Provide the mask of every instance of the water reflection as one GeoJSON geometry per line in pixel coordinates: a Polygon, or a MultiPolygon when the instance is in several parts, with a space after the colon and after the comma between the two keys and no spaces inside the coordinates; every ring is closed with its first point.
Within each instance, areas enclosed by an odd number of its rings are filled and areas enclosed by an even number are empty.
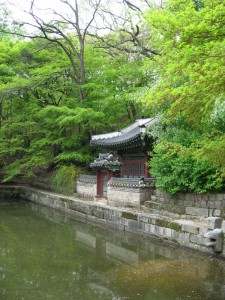
{"type": "Polygon", "coordinates": [[[183,249],[169,247],[141,238],[137,238],[130,234],[119,231],[112,231],[105,228],[96,227],[74,220],[69,216],[48,208],[27,202],[0,201],[0,299],[61,299],[77,299],[81,300],[96,299],[106,300],[137,299],[165,300],[172,299],[225,299],[225,263],[199,254],[191,254],[183,249]]]}

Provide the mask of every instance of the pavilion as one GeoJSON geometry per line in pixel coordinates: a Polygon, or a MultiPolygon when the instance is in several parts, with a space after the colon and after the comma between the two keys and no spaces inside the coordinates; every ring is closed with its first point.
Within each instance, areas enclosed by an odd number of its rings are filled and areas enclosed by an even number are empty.
{"type": "MultiPolygon", "coordinates": [[[[149,127],[150,127],[156,123],[156,118],[137,119],[134,123],[125,128],[120,131],[116,131],[104,134],[94,135],[91,138],[90,145],[97,148],[101,149],[103,153],[99,153],[99,157],[94,160],[90,165],[91,169],[96,172],[96,184],[95,199],[104,198],[108,200],[108,204],[117,205],[124,205],[128,204],[138,206],[144,201],[149,192],[148,188],[152,186],[155,180],[151,176],[147,163],[149,159],[148,152],[152,150],[153,140],[149,127]]],[[[88,178],[87,175],[83,179],[83,183],[86,177],[86,183],[88,183],[88,178]]],[[[94,180],[93,175],[91,180],[94,180]]],[[[82,181],[82,175],[80,179],[82,181]]]]}

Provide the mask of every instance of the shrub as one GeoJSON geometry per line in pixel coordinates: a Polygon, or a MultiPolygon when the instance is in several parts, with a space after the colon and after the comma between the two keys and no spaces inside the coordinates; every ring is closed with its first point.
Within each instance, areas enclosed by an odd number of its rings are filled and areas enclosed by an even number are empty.
{"type": "Polygon", "coordinates": [[[72,165],[66,166],[68,165],[62,165],[64,166],[59,166],[55,171],[53,176],[52,177],[52,183],[54,187],[55,190],[62,193],[67,195],[69,194],[73,194],[75,190],[75,181],[78,176],[79,172],[79,170],[72,165]]]}
{"type": "Polygon", "coordinates": [[[152,157],[149,163],[151,169],[151,173],[156,177],[156,186],[162,190],[171,194],[173,194],[179,191],[187,191],[199,193],[214,191],[220,191],[223,187],[223,180],[220,172],[213,166],[212,162],[206,159],[197,159],[194,155],[191,148],[187,148],[181,145],[162,140],[154,147],[154,153],[150,153],[152,157]]]}

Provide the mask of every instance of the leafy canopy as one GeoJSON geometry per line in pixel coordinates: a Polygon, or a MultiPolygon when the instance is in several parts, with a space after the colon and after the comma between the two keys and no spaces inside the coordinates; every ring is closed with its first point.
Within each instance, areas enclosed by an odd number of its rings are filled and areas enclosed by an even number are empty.
{"type": "Polygon", "coordinates": [[[224,128],[225,112],[224,108],[225,100],[225,62],[224,58],[225,48],[225,31],[224,27],[225,17],[225,2],[214,0],[193,1],[169,0],[164,7],[157,8],[149,11],[146,17],[148,24],[153,36],[153,46],[159,49],[161,55],[156,57],[152,67],[155,71],[155,83],[146,93],[143,102],[162,116],[164,129],[158,132],[156,144],[150,165],[153,174],[157,179],[157,186],[173,194],[179,190],[201,192],[224,189],[225,173],[225,135],[224,128]]]}

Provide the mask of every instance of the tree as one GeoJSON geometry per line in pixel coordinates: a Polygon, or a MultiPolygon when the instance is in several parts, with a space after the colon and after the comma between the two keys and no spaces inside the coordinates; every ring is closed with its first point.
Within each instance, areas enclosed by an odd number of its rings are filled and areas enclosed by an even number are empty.
{"type": "Polygon", "coordinates": [[[146,22],[143,16],[146,9],[151,6],[149,1],[140,0],[133,2],[134,1],[118,0],[114,0],[114,5],[112,8],[111,1],[104,0],[98,11],[98,15],[102,22],[96,26],[98,27],[92,27],[92,32],[89,33],[98,41],[97,46],[106,50],[110,55],[115,56],[124,53],[132,60],[143,55],[145,57],[153,59],[155,55],[160,55],[157,50],[150,46],[151,34],[146,26],[146,22]]]}
{"type": "MultiPolygon", "coordinates": [[[[18,34],[25,37],[31,36],[31,40],[19,40],[4,44],[5,53],[1,54],[3,63],[0,72],[0,78],[3,83],[0,87],[0,94],[2,98],[2,122],[0,132],[0,158],[5,181],[9,180],[21,173],[29,176],[36,173],[41,169],[52,169],[59,165],[68,165],[72,163],[78,166],[87,166],[91,159],[92,149],[88,146],[91,134],[115,129],[115,127],[121,127],[144,113],[136,100],[151,80],[151,73],[144,68],[146,56],[142,55],[137,51],[133,53],[109,51],[105,51],[104,47],[96,47],[94,36],[87,31],[82,33],[82,41],[85,51],[82,52],[82,59],[85,70],[85,80],[80,84],[75,80],[73,67],[64,48],[68,50],[79,72],[79,63],[75,54],[70,46],[80,53],[79,35],[74,28],[77,24],[67,23],[67,18],[54,10],[50,10],[55,17],[50,23],[43,19],[39,18],[34,2],[32,0],[31,13],[36,22],[31,25],[37,29],[43,29],[42,34],[20,33],[18,34]],[[81,89],[85,99],[81,98],[81,89]]],[[[73,12],[78,8],[71,7],[69,1],[59,1],[73,12]]],[[[100,0],[91,4],[100,4],[100,0]]],[[[79,9],[77,15],[80,21],[79,9]]],[[[82,22],[77,25],[83,26],[82,22]]]]}
{"type": "Polygon", "coordinates": [[[126,54],[122,53],[113,58],[107,53],[103,49],[95,48],[91,45],[86,46],[86,54],[85,58],[87,65],[87,82],[84,88],[88,96],[87,101],[88,106],[91,107],[97,111],[101,111],[105,114],[107,122],[106,130],[114,130],[116,126],[121,125],[121,127],[128,118],[128,122],[131,122],[137,118],[145,114],[137,100],[141,93],[146,90],[146,86],[151,85],[151,72],[145,69],[145,60],[143,57],[139,57],[133,60],[129,60],[126,54]]]}
{"type": "Polygon", "coordinates": [[[87,21],[81,20],[79,1],[77,0],[72,4],[70,0],[62,0],[58,1],[65,7],[64,15],[62,12],[50,7],[45,9],[51,17],[50,21],[43,16],[43,9],[38,7],[35,0],[31,0],[29,11],[25,11],[31,17],[33,21],[28,22],[20,20],[16,22],[21,26],[26,26],[28,25],[36,31],[31,34],[29,33],[22,33],[21,36],[35,39],[37,38],[46,40],[50,43],[53,43],[59,46],[63,50],[70,62],[74,81],[77,85],[80,101],[84,101],[85,97],[82,89],[82,85],[85,84],[85,68],[84,55],[85,41],[88,30],[95,18],[96,13],[101,0],[91,1],[88,4],[93,8],[87,21]]]}
{"type": "Polygon", "coordinates": [[[59,45],[65,53],[69,60],[73,71],[73,78],[78,88],[80,101],[84,101],[85,97],[82,86],[86,83],[86,76],[85,72],[86,66],[84,56],[87,37],[90,36],[95,38],[87,41],[94,44],[98,40],[97,47],[108,49],[111,55],[116,51],[116,53],[124,51],[133,58],[140,54],[150,58],[159,53],[155,50],[147,46],[147,42],[151,37],[144,25],[140,23],[143,14],[141,9],[150,6],[149,1],[139,0],[136,5],[132,1],[118,0],[114,1],[114,6],[111,5],[111,1],[105,0],[90,0],[82,1],[76,0],[73,2],[69,0],[59,0],[58,3],[61,4],[61,10],[50,7],[42,8],[38,8],[35,0],[30,0],[30,8],[26,12],[32,18],[33,22],[26,22],[19,20],[16,22],[21,26],[29,26],[36,30],[31,34],[20,34],[25,37],[44,39],[51,43],[59,45]],[[43,12],[47,13],[51,16],[51,20],[44,15],[43,12]],[[84,14],[88,16],[86,21],[82,16],[84,14]]]}
{"type": "Polygon", "coordinates": [[[149,12],[147,19],[152,31],[155,47],[160,49],[161,56],[156,56],[154,63],[157,78],[155,86],[147,94],[149,104],[165,111],[168,117],[173,117],[179,114],[185,117],[188,122],[193,124],[200,125],[204,124],[211,115],[216,99],[224,99],[224,53],[225,33],[223,24],[225,20],[223,12],[225,7],[224,1],[210,1],[206,0],[202,1],[202,8],[196,9],[196,5],[195,1],[189,0],[184,3],[178,0],[169,0],[164,8],[157,9],[149,12]]]}
{"type": "Polygon", "coordinates": [[[210,1],[206,0],[196,1],[191,0],[184,2],[177,0],[169,0],[165,6],[149,12],[147,19],[153,34],[153,46],[160,51],[161,56],[156,56],[153,65],[155,72],[155,84],[145,95],[149,106],[163,116],[164,129],[158,136],[157,144],[154,149],[153,158],[151,164],[153,173],[157,178],[158,185],[165,190],[172,192],[179,190],[193,190],[199,192],[216,190],[224,188],[225,174],[225,159],[224,155],[225,147],[224,122],[224,93],[225,79],[223,75],[225,71],[224,55],[225,39],[224,23],[225,19],[224,11],[225,5],[224,1],[210,1]],[[189,140],[193,132],[200,133],[186,146],[179,138],[184,134],[183,127],[189,128],[189,133],[184,135],[189,140]],[[174,127],[173,135],[170,134],[174,127]]]}
{"type": "Polygon", "coordinates": [[[140,67],[143,62],[137,61],[138,69],[133,68],[134,64],[130,62],[124,56],[112,60],[102,49],[94,49],[92,45],[88,45],[85,60],[88,66],[87,72],[88,84],[83,86],[87,96],[85,103],[73,98],[76,93],[76,85],[70,75],[70,67],[64,53],[57,47],[53,47],[42,40],[4,43],[5,54],[2,51],[2,68],[0,72],[0,79],[2,83],[0,93],[3,100],[2,104],[2,122],[0,132],[0,159],[6,182],[22,172],[30,176],[36,173],[41,169],[51,169],[57,165],[73,163],[78,166],[85,166],[90,162],[92,149],[88,148],[91,134],[112,129],[126,121],[128,116],[132,119],[136,117],[139,108],[135,103],[135,94],[146,84],[147,78],[140,67]]]}
{"type": "Polygon", "coordinates": [[[5,41],[15,39],[17,34],[21,34],[22,32],[21,28],[15,23],[14,22],[10,11],[7,7],[6,2],[2,2],[4,3],[0,3],[0,41],[5,41]]]}

